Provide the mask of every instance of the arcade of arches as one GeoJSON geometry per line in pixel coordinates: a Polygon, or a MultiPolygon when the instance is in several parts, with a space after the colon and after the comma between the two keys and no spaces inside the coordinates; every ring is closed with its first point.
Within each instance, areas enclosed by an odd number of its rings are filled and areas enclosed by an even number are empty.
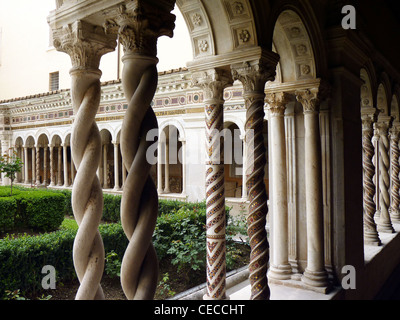
{"type": "Polygon", "coordinates": [[[128,299],[151,299],[157,273],[155,252],[151,242],[156,212],[157,197],[196,201],[207,200],[207,292],[204,299],[226,299],[224,205],[245,203],[249,237],[252,252],[249,270],[252,299],[269,299],[269,284],[297,287],[325,294],[336,291],[335,297],[346,299],[374,297],[400,261],[400,183],[399,179],[400,99],[400,66],[363,23],[372,17],[374,6],[367,1],[355,1],[360,29],[344,30],[341,26],[341,1],[195,0],[177,0],[176,4],[185,18],[190,35],[194,58],[185,68],[157,74],[157,37],[173,36],[174,18],[170,13],[176,2],[172,0],[138,0],[86,1],[57,0],[57,9],[48,16],[57,49],[72,56],[71,89],[0,102],[2,107],[2,149],[14,148],[26,164],[17,179],[19,183],[55,187],[72,187],[74,196],[74,213],[84,229],[93,241],[76,247],[76,270],[81,283],[76,299],[99,299],[104,296],[99,282],[102,266],[86,267],[103,253],[96,223],[100,189],[122,193],[121,220],[130,243],[121,266],[121,284],[128,299]],[[122,79],[100,84],[99,62],[102,55],[115,49],[117,37],[124,49],[122,79]],[[342,267],[350,265],[357,269],[356,290],[341,290],[342,267]]]}

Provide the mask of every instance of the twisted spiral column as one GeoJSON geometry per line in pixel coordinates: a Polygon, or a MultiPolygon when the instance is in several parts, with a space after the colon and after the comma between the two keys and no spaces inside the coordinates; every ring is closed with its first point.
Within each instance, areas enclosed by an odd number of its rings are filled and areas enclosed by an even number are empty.
{"type": "Polygon", "coordinates": [[[389,173],[390,167],[390,159],[389,152],[390,144],[388,134],[389,123],[384,121],[379,121],[375,125],[379,138],[378,144],[379,148],[379,192],[380,214],[378,225],[378,231],[385,233],[393,233],[394,231],[391,221],[389,213],[390,203],[390,196],[389,192],[390,184],[390,177],[389,173]]]}
{"type": "MultiPolygon", "coordinates": [[[[225,214],[224,165],[218,160],[219,164],[212,160],[216,147],[220,149],[222,153],[223,147],[221,143],[215,140],[220,138],[220,134],[223,129],[223,105],[208,105],[205,107],[206,119],[206,138],[207,150],[206,173],[206,197],[207,217],[206,221],[207,229],[207,281],[208,297],[214,299],[225,299],[225,291],[226,265],[225,256],[226,252],[225,229],[225,225],[226,219],[225,214]]],[[[223,154],[219,157],[223,159],[223,154]]]]}
{"type": "Polygon", "coordinates": [[[36,159],[35,157],[36,164],[36,168],[35,166],[36,172],[36,184],[39,185],[40,185],[40,147],[41,146],[37,145],[36,150],[36,159]]]}
{"type": "Polygon", "coordinates": [[[224,143],[220,141],[223,137],[224,123],[223,119],[224,107],[223,92],[224,88],[231,84],[230,76],[219,70],[214,69],[206,72],[200,72],[193,75],[193,84],[202,87],[205,99],[206,145],[206,209],[207,213],[206,217],[207,253],[207,293],[203,299],[221,300],[226,298],[226,235],[225,231],[226,227],[225,198],[224,163],[224,143]]]}
{"type": "Polygon", "coordinates": [[[251,288],[251,300],[265,300],[269,299],[270,295],[266,273],[267,273],[269,257],[269,244],[267,239],[266,226],[266,218],[268,211],[266,187],[264,180],[266,160],[266,152],[263,135],[263,123],[265,114],[264,109],[264,101],[265,95],[264,90],[266,81],[274,80],[277,58],[270,54],[268,59],[231,66],[233,78],[241,81],[244,88],[244,96],[246,108],[246,122],[245,126],[246,134],[245,138],[247,151],[246,164],[246,184],[249,194],[248,198],[250,203],[247,221],[248,234],[250,241],[251,250],[249,267],[251,288]]]}
{"type": "Polygon", "coordinates": [[[151,166],[146,158],[146,152],[151,143],[146,140],[147,133],[151,130],[158,130],[157,119],[150,105],[156,89],[158,76],[156,67],[157,59],[138,55],[125,55],[123,59],[124,69],[122,80],[126,97],[129,103],[125,116],[121,132],[121,151],[125,166],[129,171],[124,186],[121,205],[121,222],[129,243],[122,261],[121,272],[121,281],[124,292],[128,299],[152,299],[155,293],[158,275],[158,263],[156,253],[151,240],[155,227],[158,211],[158,197],[157,190],[150,176],[151,166]]]}
{"type": "Polygon", "coordinates": [[[116,45],[116,36],[107,36],[100,28],[81,21],[77,21],[71,25],[53,31],[54,45],[57,49],[70,55],[73,67],[70,72],[72,81],[71,88],[72,105],[75,117],[72,129],[71,142],[72,157],[77,169],[77,173],[72,191],[72,206],[75,218],[79,227],[73,246],[73,257],[74,265],[80,284],[76,296],[76,300],[83,300],[104,299],[104,294],[100,284],[104,267],[104,246],[98,228],[102,216],[103,202],[102,189],[96,171],[100,163],[101,147],[101,137],[95,119],[99,107],[101,91],[100,81],[101,71],[98,69],[102,55],[113,50],[116,45]]]}
{"type": "Polygon", "coordinates": [[[121,264],[121,282],[124,293],[128,299],[143,300],[153,299],[157,285],[158,275],[158,262],[155,250],[151,240],[155,228],[158,212],[158,196],[156,187],[150,175],[151,164],[146,157],[147,150],[153,142],[145,140],[150,131],[158,130],[157,119],[151,107],[151,103],[157,88],[158,74],[156,66],[158,62],[157,55],[157,38],[163,35],[172,36],[172,31],[174,27],[175,16],[170,13],[174,7],[175,1],[171,0],[158,1],[156,5],[148,1],[134,0],[118,7],[118,15],[112,20],[107,21],[105,26],[107,33],[117,33],[124,49],[122,82],[125,95],[128,103],[123,122],[120,141],[123,165],[128,171],[124,186],[121,204],[121,221],[125,234],[129,241],[121,264]]]}
{"type": "Polygon", "coordinates": [[[391,220],[399,222],[400,220],[400,176],[399,178],[400,170],[400,166],[399,162],[400,158],[400,153],[399,144],[400,136],[399,127],[394,126],[390,132],[391,152],[391,182],[392,180],[391,193],[392,201],[390,209],[389,209],[391,220]]]}
{"type": "Polygon", "coordinates": [[[362,128],[363,164],[363,183],[364,193],[363,197],[364,203],[364,243],[372,245],[381,245],[374,217],[376,210],[376,205],[374,199],[376,190],[374,182],[375,168],[373,162],[373,158],[375,154],[375,149],[372,143],[373,131],[373,125],[374,118],[368,115],[362,117],[362,128]]]}

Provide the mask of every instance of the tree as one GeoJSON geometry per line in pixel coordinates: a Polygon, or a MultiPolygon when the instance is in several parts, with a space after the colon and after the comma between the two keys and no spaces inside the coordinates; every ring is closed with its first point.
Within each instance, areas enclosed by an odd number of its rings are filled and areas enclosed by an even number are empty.
{"type": "Polygon", "coordinates": [[[16,173],[20,172],[21,169],[23,165],[22,160],[18,157],[16,152],[14,150],[11,155],[8,153],[3,154],[0,158],[0,171],[1,173],[5,173],[5,177],[9,178],[11,182],[11,191],[10,195],[12,195],[13,180],[14,182],[16,175],[16,173]]]}

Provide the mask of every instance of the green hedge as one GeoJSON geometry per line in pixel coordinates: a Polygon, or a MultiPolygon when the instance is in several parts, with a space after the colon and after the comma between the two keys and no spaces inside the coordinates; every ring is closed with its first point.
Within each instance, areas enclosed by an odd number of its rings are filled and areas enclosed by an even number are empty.
{"type": "MultiPolygon", "coordinates": [[[[68,229],[45,234],[38,236],[24,236],[16,239],[6,238],[0,241],[0,297],[7,290],[15,290],[19,289],[24,293],[34,293],[41,290],[41,282],[44,275],[40,273],[44,265],[53,265],[56,269],[57,283],[70,280],[76,277],[72,257],[72,251],[76,230],[68,229]]],[[[103,239],[105,250],[107,252],[113,251],[122,257],[128,243],[120,224],[112,224],[108,225],[100,225],[99,230],[103,239]]]]}
{"type": "Polygon", "coordinates": [[[64,218],[64,214],[66,198],[64,194],[42,190],[21,190],[15,189],[11,198],[7,192],[8,187],[0,187],[0,232],[12,231],[16,228],[27,228],[39,231],[52,231],[57,229],[61,224],[64,218]]]}

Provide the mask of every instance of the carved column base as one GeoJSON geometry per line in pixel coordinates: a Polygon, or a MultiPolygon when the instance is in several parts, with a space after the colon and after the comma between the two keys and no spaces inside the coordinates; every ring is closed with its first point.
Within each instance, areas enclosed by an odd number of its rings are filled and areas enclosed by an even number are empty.
{"type": "Polygon", "coordinates": [[[306,269],[301,279],[302,283],[308,287],[309,289],[320,292],[326,293],[330,290],[329,289],[328,275],[326,271],[311,271],[306,268],[306,269]]]}
{"type": "Polygon", "coordinates": [[[292,278],[292,269],[290,265],[289,264],[287,265],[281,265],[277,266],[271,265],[269,269],[268,275],[268,279],[281,280],[288,280],[292,278]]]}
{"type": "Polygon", "coordinates": [[[400,210],[398,209],[391,209],[393,208],[389,209],[390,217],[392,222],[395,222],[400,223],[400,210]]]}
{"type": "Polygon", "coordinates": [[[364,244],[369,245],[375,246],[379,246],[382,244],[379,238],[379,236],[377,232],[374,232],[370,230],[365,230],[364,233],[364,244]]]}
{"type": "Polygon", "coordinates": [[[395,230],[394,230],[392,225],[390,221],[388,222],[379,222],[377,227],[377,231],[383,233],[395,233],[395,230]]]}

